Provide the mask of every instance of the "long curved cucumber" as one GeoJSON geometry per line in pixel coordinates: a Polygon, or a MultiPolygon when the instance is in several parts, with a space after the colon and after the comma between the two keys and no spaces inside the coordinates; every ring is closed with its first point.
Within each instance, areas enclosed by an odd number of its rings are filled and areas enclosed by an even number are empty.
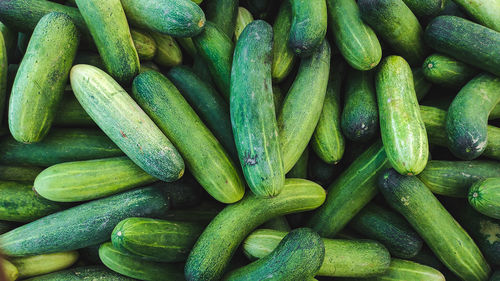
{"type": "Polygon", "coordinates": [[[182,176],[184,172],[184,162],[174,146],[149,117],[113,78],[103,71],[95,67],[87,65],[76,65],[71,72],[71,84],[76,97],[87,112],[98,125],[127,155],[136,164],[150,174],[164,181],[174,181],[182,176]]]}
{"type": "Polygon", "coordinates": [[[234,35],[234,40],[236,41],[238,40],[241,33],[247,25],[253,21],[254,19],[251,13],[246,8],[242,7],[238,7],[238,11],[235,24],[234,35]]]}
{"type": "Polygon", "coordinates": [[[69,267],[75,263],[78,260],[79,254],[77,251],[70,251],[68,252],[63,252],[23,257],[11,258],[10,260],[14,266],[18,269],[18,278],[24,279],[25,278],[49,273],[64,269],[69,267]]]}
{"type": "Polygon", "coordinates": [[[433,54],[425,59],[422,69],[426,79],[436,84],[451,88],[458,88],[464,85],[479,73],[476,69],[464,63],[444,55],[438,54],[433,54]]]}
{"type": "Polygon", "coordinates": [[[479,212],[488,216],[496,219],[500,219],[500,174],[496,177],[488,178],[478,181],[472,185],[469,191],[468,196],[468,200],[471,205],[479,212]]]}
{"type": "Polygon", "coordinates": [[[76,267],[69,269],[60,271],[27,279],[27,281],[62,281],[60,280],[69,281],[84,281],[88,280],[99,281],[131,281],[135,280],[114,272],[101,265],[95,265],[93,266],[82,266],[76,267]]]}
{"type": "Polygon", "coordinates": [[[232,39],[234,34],[236,24],[236,20],[238,13],[238,8],[239,0],[211,0],[207,1],[206,8],[206,14],[207,20],[214,23],[220,30],[226,34],[228,38],[232,39]]]}
{"type": "Polygon", "coordinates": [[[183,59],[182,52],[179,46],[176,41],[172,36],[155,32],[150,32],[155,41],[157,46],[157,50],[156,54],[154,58],[154,62],[161,66],[168,67],[175,66],[181,64],[183,59]]]}
{"type": "Polygon", "coordinates": [[[435,269],[429,266],[424,265],[414,262],[406,260],[396,259],[392,259],[392,260],[387,271],[379,276],[365,279],[368,281],[430,281],[445,281],[445,278],[442,273],[435,269]]]}
{"type": "Polygon", "coordinates": [[[57,127],[89,127],[96,126],[95,122],[92,119],[86,112],[72,93],[65,93],[62,98],[60,102],[53,120],[53,125],[57,127]]]}
{"type": "Polygon", "coordinates": [[[39,167],[33,166],[27,166],[5,165],[0,165],[0,180],[5,181],[31,182],[33,182],[38,174],[44,169],[39,167]]]}
{"type": "Polygon", "coordinates": [[[288,40],[292,23],[292,9],[289,1],[283,1],[279,9],[279,11],[273,24],[273,43],[274,41],[273,50],[272,75],[273,79],[277,82],[283,81],[291,71],[296,60],[294,53],[288,44],[288,40]]]}
{"type": "Polygon", "coordinates": [[[310,181],[301,179],[287,179],[281,193],[273,198],[259,198],[252,194],[248,194],[244,199],[237,203],[228,206],[216,216],[203,232],[195,245],[188,258],[185,269],[185,276],[187,280],[215,280],[221,278],[230,260],[237,248],[248,234],[258,226],[272,218],[287,214],[311,210],[317,208],[325,201],[325,191],[320,186],[310,181]]]}
{"type": "Polygon", "coordinates": [[[292,22],[288,40],[288,44],[295,54],[301,57],[307,57],[313,54],[321,45],[325,37],[327,28],[327,8],[325,0],[290,0],[292,11],[292,22]]]}
{"type": "Polygon", "coordinates": [[[441,12],[445,7],[446,3],[450,1],[448,0],[403,0],[406,5],[410,8],[415,15],[423,17],[429,17],[435,16],[441,12]]]}
{"type": "Polygon", "coordinates": [[[137,29],[130,29],[130,31],[134,45],[140,60],[145,60],[145,61],[153,59],[156,53],[157,49],[156,43],[153,37],[147,32],[143,30],[137,29]]]}
{"type": "Polygon", "coordinates": [[[493,0],[453,0],[457,5],[464,10],[470,15],[479,23],[484,26],[488,27],[500,33],[500,19],[497,17],[500,13],[500,5],[497,1],[493,0]]]}

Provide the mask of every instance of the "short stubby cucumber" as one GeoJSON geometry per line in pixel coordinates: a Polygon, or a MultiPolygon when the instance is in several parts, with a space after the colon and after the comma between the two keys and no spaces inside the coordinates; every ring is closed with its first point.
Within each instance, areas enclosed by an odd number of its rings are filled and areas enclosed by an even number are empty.
{"type": "Polygon", "coordinates": [[[238,15],[238,8],[239,0],[211,0],[206,2],[206,14],[207,20],[214,23],[223,32],[232,40],[234,32],[235,31],[237,15],[238,15]]]}
{"type": "Polygon", "coordinates": [[[325,0],[290,0],[292,11],[292,21],[288,41],[288,45],[293,51],[297,55],[301,57],[307,57],[313,54],[320,46],[325,38],[327,27],[327,8],[325,0]]]}
{"type": "Polygon", "coordinates": [[[475,19],[475,21],[500,33],[500,20],[498,16],[500,13],[500,6],[497,0],[453,0],[457,5],[464,10],[475,19]]]}
{"type": "Polygon", "coordinates": [[[28,279],[26,280],[33,281],[58,281],[62,280],[69,281],[80,281],[84,280],[103,281],[132,281],[137,279],[129,278],[108,269],[102,265],[94,265],[92,266],[81,266],[59,271],[52,273],[39,276],[28,279]]]}
{"type": "Polygon", "coordinates": [[[447,56],[439,54],[433,54],[425,59],[422,67],[425,78],[429,80],[430,82],[450,88],[458,88],[464,85],[474,77],[478,72],[475,68],[447,56]]]}
{"type": "Polygon", "coordinates": [[[272,74],[273,80],[280,82],[284,80],[291,71],[295,63],[296,59],[294,53],[288,44],[288,39],[292,22],[292,13],[291,6],[289,1],[283,1],[279,9],[279,11],[273,24],[273,39],[274,43],[273,50],[272,74]]]}
{"type": "Polygon", "coordinates": [[[471,205],[479,212],[488,216],[496,219],[500,219],[500,177],[493,177],[481,180],[473,184],[470,189],[468,195],[468,200],[471,205]]]}
{"type": "Polygon", "coordinates": [[[79,257],[79,253],[76,251],[69,251],[67,252],[63,252],[23,257],[11,258],[10,260],[16,267],[19,273],[18,277],[22,279],[29,277],[45,274],[57,271],[62,270],[71,266],[77,261],[79,257]]]}

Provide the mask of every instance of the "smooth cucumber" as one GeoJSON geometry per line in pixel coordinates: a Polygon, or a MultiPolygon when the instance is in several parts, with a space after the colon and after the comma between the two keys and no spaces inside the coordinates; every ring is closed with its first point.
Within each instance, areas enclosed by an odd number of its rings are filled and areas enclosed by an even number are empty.
{"type": "Polygon", "coordinates": [[[288,39],[292,22],[292,9],[289,1],[283,1],[279,9],[279,11],[273,24],[273,43],[274,41],[273,50],[272,73],[272,78],[277,82],[283,81],[291,71],[295,63],[296,59],[293,51],[288,44],[288,39]]]}
{"type": "Polygon", "coordinates": [[[493,178],[488,178],[475,182],[471,187],[468,193],[468,200],[471,205],[479,212],[488,216],[496,219],[500,219],[500,177],[491,177],[493,178]]]}
{"type": "Polygon", "coordinates": [[[69,267],[74,264],[77,260],[79,256],[77,251],[71,251],[67,252],[63,252],[23,257],[11,258],[10,260],[14,266],[18,269],[18,278],[24,279],[25,278],[49,273],[57,271],[62,270],[69,267]]]}
{"type": "Polygon", "coordinates": [[[0,261],[1,272],[0,277],[1,277],[6,281],[15,281],[18,277],[18,271],[16,267],[9,261],[5,259],[1,258],[0,261]]]}
{"type": "Polygon", "coordinates": [[[307,57],[312,55],[322,44],[326,34],[327,26],[327,8],[325,0],[290,0],[292,11],[292,22],[288,40],[288,44],[295,54],[301,57],[307,57]]]}
{"type": "Polygon", "coordinates": [[[7,181],[31,182],[33,182],[38,174],[43,171],[43,168],[38,167],[34,166],[26,166],[4,165],[0,165],[0,180],[7,181]]]}
{"type": "Polygon", "coordinates": [[[154,60],[158,65],[166,67],[170,67],[175,66],[181,64],[183,59],[182,52],[179,46],[174,38],[169,35],[163,34],[156,32],[151,32],[151,36],[152,35],[156,43],[157,47],[157,51],[154,60]]]}
{"type": "Polygon", "coordinates": [[[153,59],[156,53],[157,48],[156,43],[154,39],[149,33],[143,30],[137,29],[130,29],[130,31],[134,45],[140,60],[145,60],[145,61],[153,59]]]}
{"type": "Polygon", "coordinates": [[[92,119],[86,112],[78,101],[72,93],[65,93],[60,101],[53,121],[53,125],[57,127],[73,127],[71,126],[80,127],[89,127],[96,126],[95,122],[92,119]]]}
{"type": "Polygon", "coordinates": [[[385,273],[379,276],[365,279],[365,280],[370,281],[435,281],[445,281],[445,278],[442,273],[435,269],[431,267],[414,262],[406,260],[396,259],[392,259],[392,260],[388,269],[385,273]]]}
{"type": "Polygon", "coordinates": [[[403,0],[406,5],[410,8],[415,15],[423,17],[435,16],[441,12],[445,7],[445,6],[448,1],[449,0],[403,0]]]}
{"type": "Polygon", "coordinates": [[[101,265],[95,265],[91,266],[81,266],[48,274],[35,277],[26,280],[29,281],[62,281],[60,280],[69,281],[85,281],[89,280],[96,281],[131,281],[135,280],[114,272],[101,265]]]}
{"type": "Polygon", "coordinates": [[[477,22],[484,26],[488,27],[500,33],[500,20],[498,16],[500,13],[500,3],[495,0],[454,0],[454,2],[468,14],[472,16],[475,20],[477,22]]]}
{"type": "Polygon", "coordinates": [[[253,21],[254,19],[251,13],[246,8],[242,7],[238,7],[238,10],[235,24],[234,33],[234,37],[236,42],[238,40],[241,33],[247,25],[253,21]]]}
{"type": "Polygon", "coordinates": [[[438,54],[433,54],[425,59],[422,67],[425,78],[429,80],[430,82],[450,88],[458,88],[463,86],[475,76],[478,72],[476,69],[464,63],[444,55],[438,54]]]}
{"type": "Polygon", "coordinates": [[[211,0],[206,2],[206,8],[207,20],[214,23],[220,30],[226,34],[228,38],[232,39],[234,34],[238,12],[238,8],[239,0],[211,0]]]}

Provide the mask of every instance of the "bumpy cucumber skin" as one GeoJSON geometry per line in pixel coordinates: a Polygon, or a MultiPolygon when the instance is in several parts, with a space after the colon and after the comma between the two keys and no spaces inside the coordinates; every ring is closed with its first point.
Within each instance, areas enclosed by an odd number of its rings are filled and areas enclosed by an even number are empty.
{"type": "Polygon", "coordinates": [[[308,144],[314,132],[321,115],[328,84],[330,69],[331,51],[328,43],[325,39],[310,57],[302,59],[297,75],[286,96],[279,114],[278,120],[279,136],[279,143],[282,153],[283,165],[286,173],[293,167],[308,144]]]}
{"type": "Polygon", "coordinates": [[[325,191],[320,186],[310,181],[301,179],[287,179],[281,193],[274,198],[258,198],[253,194],[249,194],[240,202],[228,206],[216,216],[203,232],[195,245],[188,258],[185,269],[185,276],[187,280],[216,280],[221,278],[232,256],[240,244],[249,233],[258,226],[272,218],[287,214],[311,210],[317,208],[325,201],[325,191]]]}
{"type": "Polygon", "coordinates": [[[241,33],[247,25],[253,21],[254,19],[252,15],[246,8],[242,7],[238,7],[238,11],[236,19],[235,27],[234,32],[234,37],[235,41],[237,41],[241,33]]]}
{"type": "Polygon", "coordinates": [[[446,131],[448,138],[449,148],[454,155],[465,160],[471,160],[480,156],[484,151],[487,145],[487,135],[488,117],[493,108],[500,102],[500,78],[489,74],[480,74],[464,86],[456,96],[448,109],[446,120],[446,131]]]}
{"type": "Polygon", "coordinates": [[[362,21],[358,5],[355,0],[327,0],[328,16],[328,20],[335,39],[335,43],[339,50],[350,66],[358,70],[366,71],[372,69],[380,62],[382,55],[382,49],[379,41],[373,30],[366,24],[362,21]]]}
{"type": "Polygon", "coordinates": [[[151,32],[151,36],[152,35],[156,43],[157,47],[157,51],[154,60],[158,65],[166,67],[170,67],[175,66],[181,64],[183,59],[182,52],[179,46],[173,37],[169,36],[170,35],[163,34],[156,32],[151,32]]]}
{"type": "Polygon", "coordinates": [[[473,184],[470,189],[468,195],[468,200],[471,205],[479,212],[488,216],[496,219],[500,219],[500,177],[495,177],[493,178],[487,178],[479,181],[473,184]]]}
{"type": "Polygon", "coordinates": [[[420,280],[431,281],[445,281],[445,278],[442,273],[435,269],[429,266],[424,265],[414,262],[406,260],[396,259],[392,259],[391,263],[387,271],[379,276],[365,279],[368,281],[388,281],[395,280],[416,281],[420,280]]]}
{"type": "Polygon", "coordinates": [[[272,32],[271,26],[264,21],[258,20],[249,24],[240,36],[235,49],[231,79],[230,114],[234,137],[240,161],[246,181],[253,192],[259,196],[270,197],[278,195],[283,187],[285,173],[283,168],[282,155],[278,135],[278,125],[276,119],[273,97],[271,76],[272,32]]]}
{"type": "Polygon", "coordinates": [[[463,86],[475,76],[478,71],[474,68],[464,63],[444,55],[438,54],[433,54],[425,59],[422,67],[425,78],[433,83],[450,88],[457,88],[463,86]]]}
{"type": "Polygon", "coordinates": [[[33,166],[26,166],[4,165],[0,165],[0,180],[7,181],[29,182],[33,182],[38,174],[44,169],[39,167],[33,166]]]}
{"type": "Polygon", "coordinates": [[[379,36],[393,48],[397,53],[403,57],[412,65],[420,65],[425,57],[427,51],[424,43],[423,30],[418,20],[409,8],[405,4],[402,0],[360,0],[358,3],[363,20],[371,26],[379,36]]]}
{"type": "Polygon", "coordinates": [[[0,22],[0,117],[0,121],[2,121],[5,109],[6,100],[7,96],[7,87],[8,79],[7,81],[8,67],[8,53],[7,44],[6,38],[1,31],[2,24],[0,22]]]}
{"type": "Polygon", "coordinates": [[[83,281],[87,280],[98,281],[132,281],[136,279],[129,278],[108,269],[104,266],[100,265],[95,265],[93,266],[82,266],[56,272],[27,279],[27,281],[58,281],[62,280],[69,281],[83,281]]]}
{"type": "Polygon", "coordinates": [[[171,82],[159,72],[153,71],[147,71],[137,76],[134,80],[132,86],[132,96],[177,148],[184,159],[190,172],[205,189],[211,195],[217,200],[224,203],[233,203],[240,200],[244,194],[244,184],[241,176],[235,165],[227,154],[222,146],[171,82]]]}
{"type": "Polygon", "coordinates": [[[295,54],[301,57],[307,57],[313,54],[320,46],[325,38],[327,27],[327,8],[325,0],[290,0],[292,11],[292,22],[288,40],[288,44],[295,54]]]}
{"type": "Polygon", "coordinates": [[[140,60],[145,60],[145,61],[153,59],[156,53],[156,49],[157,49],[155,40],[151,36],[148,32],[138,29],[130,29],[130,31],[134,44],[136,50],[138,54],[140,60]]]}
{"type": "Polygon", "coordinates": [[[412,73],[409,65],[402,57],[396,56],[389,56],[384,59],[381,64],[376,76],[376,87],[382,140],[387,153],[387,156],[392,165],[399,173],[409,175],[417,175],[424,169],[428,160],[429,148],[426,130],[420,112],[416,94],[414,89],[412,73]]]}
{"type": "Polygon", "coordinates": [[[405,176],[400,174],[393,169],[389,169],[379,179],[379,187],[381,192],[391,207],[403,215],[412,226],[420,235],[436,255],[451,271],[464,280],[487,280],[491,270],[479,249],[472,239],[462,228],[441,204],[438,200],[431,192],[417,177],[405,176]]]}
{"type": "MultiPolygon", "coordinates": [[[[140,65],[139,58],[132,39],[126,16],[120,0],[109,0],[105,1],[95,0],[76,0],[77,5],[93,38],[108,73],[118,81],[124,85],[129,84],[132,80],[139,72],[140,65]]],[[[141,3],[144,1],[136,1],[141,3]]]]}
{"type": "Polygon", "coordinates": [[[79,35],[76,27],[67,15],[60,13],[50,13],[42,18],[34,31],[27,49],[15,78],[9,102],[9,128],[12,135],[17,141],[25,143],[32,143],[41,141],[49,132],[60,100],[63,94],[71,67],[76,53],[79,41],[79,35]]]}
{"type": "Polygon", "coordinates": [[[288,44],[288,39],[292,22],[292,13],[291,6],[289,1],[283,1],[280,8],[273,25],[273,39],[274,43],[273,50],[272,75],[273,79],[277,82],[281,82],[285,79],[292,69],[296,60],[294,53],[288,44]]]}
{"type": "Polygon", "coordinates": [[[449,0],[403,0],[406,5],[410,8],[415,15],[423,17],[430,16],[434,16],[440,13],[444,8],[446,4],[449,0]]]}
{"type": "Polygon", "coordinates": [[[95,127],[96,125],[92,119],[86,112],[72,93],[65,93],[62,98],[60,102],[53,121],[53,126],[66,127],[95,127]]]}
{"type": "Polygon", "coordinates": [[[236,19],[238,14],[238,10],[239,0],[211,0],[207,1],[206,8],[206,16],[208,21],[212,22],[219,27],[220,30],[226,34],[228,38],[232,39],[234,34],[236,23],[236,19]]]}
{"type": "Polygon", "coordinates": [[[420,67],[416,68],[413,68],[412,70],[414,85],[414,87],[418,101],[421,101],[428,93],[432,86],[430,82],[426,80],[424,76],[423,71],[420,67]]]}
{"type": "Polygon", "coordinates": [[[500,6],[498,2],[494,0],[455,0],[453,1],[470,15],[479,23],[484,26],[488,27],[500,33],[500,20],[498,16],[500,13],[500,6]]]}
{"type": "Polygon", "coordinates": [[[62,270],[72,265],[78,260],[79,254],[77,251],[70,251],[68,252],[63,252],[24,257],[12,258],[10,260],[16,267],[19,273],[18,278],[24,279],[25,278],[49,273],[57,271],[62,270]]]}
{"type": "Polygon", "coordinates": [[[173,181],[181,177],[184,172],[184,163],[177,150],[170,141],[121,86],[116,82],[105,72],[95,67],[87,65],[77,65],[72,68],[71,75],[71,84],[76,97],[87,112],[98,125],[127,155],[136,164],[150,174],[164,181],[173,181]]]}
{"type": "Polygon", "coordinates": [[[425,40],[428,45],[439,52],[445,54],[476,67],[490,72],[496,75],[500,75],[500,33],[465,19],[454,16],[439,16],[431,21],[427,26],[425,32],[425,40]]]}

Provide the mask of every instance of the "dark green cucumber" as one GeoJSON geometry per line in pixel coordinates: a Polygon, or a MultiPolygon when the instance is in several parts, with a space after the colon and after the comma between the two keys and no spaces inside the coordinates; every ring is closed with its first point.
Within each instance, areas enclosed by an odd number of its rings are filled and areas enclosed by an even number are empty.
{"type": "Polygon", "coordinates": [[[443,9],[438,15],[448,15],[460,17],[464,18],[468,18],[464,11],[454,2],[456,1],[446,1],[445,6],[443,9]]]}
{"type": "Polygon", "coordinates": [[[228,38],[232,39],[234,34],[236,24],[236,20],[238,12],[238,8],[239,0],[211,0],[206,2],[206,14],[207,20],[215,24],[220,30],[226,34],[228,38]]]}
{"type": "Polygon", "coordinates": [[[336,61],[331,68],[326,92],[322,110],[311,141],[311,145],[317,155],[325,162],[329,164],[333,164],[338,162],[342,159],[345,149],[345,142],[341,127],[341,104],[340,100],[341,90],[341,86],[344,75],[344,64],[336,61]]]}
{"type": "Polygon", "coordinates": [[[486,280],[491,272],[490,268],[477,246],[472,239],[462,228],[441,204],[438,200],[424,184],[416,177],[401,175],[393,169],[389,169],[379,178],[379,187],[384,197],[391,207],[403,215],[412,226],[420,235],[435,254],[451,271],[464,280],[486,280]]]}
{"type": "Polygon", "coordinates": [[[1,28],[3,26],[0,21],[0,122],[3,118],[5,108],[7,96],[7,92],[8,82],[7,78],[8,74],[8,56],[7,41],[5,40],[6,36],[4,38],[1,28]]]}
{"type": "Polygon", "coordinates": [[[475,76],[478,72],[476,69],[464,63],[444,55],[438,54],[433,54],[425,59],[422,67],[425,78],[433,83],[450,88],[458,88],[464,85],[475,76]]]}
{"type": "Polygon", "coordinates": [[[27,279],[27,281],[84,281],[88,280],[97,281],[131,281],[135,280],[114,272],[110,270],[103,266],[93,265],[95,266],[86,266],[76,267],[69,269],[56,272],[27,279]]]}
{"type": "Polygon", "coordinates": [[[246,8],[242,7],[238,7],[238,11],[235,24],[234,33],[234,38],[236,42],[238,40],[241,33],[247,25],[253,21],[254,19],[251,13],[246,8]]]}
{"type": "Polygon", "coordinates": [[[121,0],[122,5],[128,20],[130,21],[131,25],[166,34],[177,37],[191,37],[200,33],[204,27],[205,21],[205,16],[202,10],[197,4],[190,0],[151,0],[147,1],[135,0],[121,0]]]}
{"type": "Polygon", "coordinates": [[[136,50],[140,60],[149,60],[153,59],[156,53],[157,48],[156,43],[154,39],[148,32],[138,29],[130,29],[130,31],[134,44],[136,50]]]}
{"type": "Polygon", "coordinates": [[[328,43],[325,39],[322,44],[317,48],[310,57],[302,59],[297,75],[284,100],[278,119],[279,139],[279,143],[282,153],[283,165],[286,173],[293,167],[308,144],[314,132],[321,115],[328,84],[330,69],[331,51],[328,43]]]}
{"type": "Polygon", "coordinates": [[[197,51],[192,39],[193,38],[187,37],[182,37],[184,38],[177,37],[176,39],[179,44],[184,51],[189,55],[189,57],[193,58],[197,56],[197,51]]]}
{"type": "MultiPolygon", "coordinates": [[[[317,275],[321,276],[342,277],[367,277],[381,274],[387,270],[390,262],[390,254],[383,245],[377,242],[368,240],[352,240],[332,239],[322,238],[325,248],[325,257],[319,270],[317,275]]],[[[258,229],[249,235],[243,243],[243,250],[246,256],[253,260],[262,258],[268,255],[276,248],[287,232],[268,229],[258,229]]]]}
{"type": "Polygon", "coordinates": [[[468,200],[471,205],[479,212],[488,216],[496,219],[500,219],[500,177],[496,176],[498,177],[488,178],[478,181],[472,185],[468,193],[468,200]]]}
{"type": "Polygon", "coordinates": [[[431,267],[414,262],[406,260],[396,259],[392,259],[388,269],[385,273],[375,277],[365,279],[363,280],[370,281],[436,281],[445,281],[445,278],[442,273],[435,269],[431,267]]]}
{"type": "Polygon", "coordinates": [[[276,119],[273,97],[271,76],[272,34],[272,27],[264,21],[258,20],[249,24],[240,36],[235,48],[231,78],[230,114],[234,137],[240,161],[246,181],[253,192],[259,196],[272,197],[278,195],[283,187],[285,173],[283,166],[278,133],[278,127],[276,119]]]}
{"type": "Polygon", "coordinates": [[[96,123],[127,155],[136,164],[150,174],[164,181],[173,181],[181,177],[184,172],[184,162],[174,146],[149,117],[113,78],[103,71],[90,65],[76,65],[71,72],[71,83],[75,95],[83,107],[96,123]]]}
{"type": "Polygon", "coordinates": [[[124,253],[118,250],[109,242],[108,242],[101,245],[99,249],[99,257],[106,266],[112,270],[128,277],[151,281],[172,281],[183,280],[182,265],[176,264],[169,264],[143,260],[136,256],[124,253]]]}
{"type": "Polygon", "coordinates": [[[488,28],[459,17],[451,16],[439,16],[431,21],[427,26],[425,32],[425,42],[432,48],[439,52],[447,55],[476,67],[490,72],[496,75],[500,75],[500,32],[495,31],[488,28]]]}
{"type": "Polygon", "coordinates": [[[483,179],[493,177],[500,175],[500,164],[496,161],[486,161],[482,160],[474,161],[446,161],[430,160],[421,174],[418,175],[419,178],[433,193],[448,196],[466,198],[470,187],[470,186],[477,181],[483,179]]]}
{"type": "Polygon", "coordinates": [[[500,101],[500,78],[489,74],[480,74],[473,79],[462,88],[453,101],[448,109],[446,120],[446,131],[448,138],[449,148],[454,155],[465,160],[471,160],[480,156],[484,151],[487,145],[487,137],[488,116],[493,109],[500,101]]]}
{"type": "Polygon", "coordinates": [[[157,51],[154,60],[158,65],[166,67],[170,67],[178,65],[182,63],[182,52],[179,46],[173,37],[168,35],[155,32],[151,32],[151,33],[157,45],[157,51]]]}
{"type": "Polygon", "coordinates": [[[10,258],[10,262],[18,269],[18,278],[23,279],[30,277],[49,273],[68,268],[76,262],[79,256],[78,251],[69,251],[67,252],[60,252],[56,253],[14,258],[10,258]]]}
{"type": "Polygon", "coordinates": [[[424,245],[417,255],[416,255],[410,259],[410,260],[420,264],[429,266],[436,269],[440,271],[444,271],[448,270],[446,268],[432,252],[428,247],[424,245]]]}
{"type": "MultiPolygon", "coordinates": [[[[101,244],[99,243],[100,244],[92,245],[79,249],[80,256],[82,260],[86,261],[92,264],[102,264],[98,254],[98,250],[101,244]]],[[[80,264],[78,265],[83,265],[81,264],[80,264]]]]}
{"type": "Polygon", "coordinates": [[[18,34],[17,30],[14,30],[13,28],[6,25],[1,22],[0,23],[0,33],[2,33],[6,51],[5,55],[7,58],[9,63],[14,63],[15,61],[15,53],[17,41],[18,34]]]}
{"type": "Polygon", "coordinates": [[[369,24],[375,31],[395,52],[403,57],[412,65],[420,65],[424,59],[427,51],[423,38],[424,32],[418,20],[409,8],[405,4],[402,0],[359,0],[358,3],[363,20],[369,24]]]}
{"type": "MultiPolygon", "coordinates": [[[[216,88],[215,83],[214,83],[207,65],[204,60],[199,54],[197,50],[197,53],[197,54],[193,59],[193,63],[192,68],[194,73],[200,77],[203,81],[215,88],[216,88]]],[[[193,43],[194,45],[194,41],[193,39],[193,43]]],[[[196,51],[196,47],[195,45],[195,47],[196,51]]]]}
{"type": "Polygon", "coordinates": [[[425,79],[422,68],[418,67],[419,68],[413,68],[412,70],[414,85],[414,87],[418,101],[421,101],[428,93],[432,86],[430,82],[425,79]]]}
{"type": "Polygon", "coordinates": [[[239,280],[257,280],[262,277],[269,276],[276,280],[282,280],[299,281],[308,279],[315,276],[321,265],[325,256],[325,246],[322,240],[318,234],[310,229],[306,228],[299,228],[287,233],[271,253],[260,259],[250,264],[230,272],[222,279],[234,281],[239,280]]]}
{"type": "Polygon", "coordinates": [[[273,39],[274,43],[273,50],[272,77],[275,81],[280,82],[285,79],[292,69],[296,60],[296,58],[292,50],[288,44],[288,40],[292,23],[292,9],[289,1],[283,1],[280,8],[273,25],[273,39]]]}
{"type": "Polygon", "coordinates": [[[190,254],[185,269],[185,276],[187,280],[216,280],[221,278],[238,246],[253,229],[272,218],[283,215],[315,209],[323,203],[325,198],[325,192],[321,186],[309,181],[301,179],[287,179],[284,188],[280,194],[272,198],[259,198],[252,194],[248,194],[244,199],[237,203],[228,206],[216,216],[204,231],[198,240],[190,254]]]}
{"type": "Polygon", "coordinates": [[[498,16],[500,13],[500,6],[498,2],[494,0],[453,0],[457,5],[464,10],[475,19],[475,21],[500,33],[500,20],[498,16]]]}
{"type": "Polygon", "coordinates": [[[101,69],[105,70],[105,67],[103,62],[100,56],[97,52],[85,51],[78,51],[74,60],[74,65],[81,64],[87,64],[95,66],[101,69]]]}
{"type": "Polygon", "coordinates": [[[299,159],[294,166],[286,175],[287,178],[300,178],[307,179],[308,164],[309,158],[309,148],[306,147],[306,148],[299,159]]]}
{"type": "Polygon", "coordinates": [[[7,281],[15,281],[18,277],[18,271],[16,267],[9,261],[3,258],[0,258],[0,265],[2,268],[2,273],[0,276],[7,281]]]}
{"type": "Polygon", "coordinates": [[[189,222],[195,222],[201,225],[206,225],[222,210],[222,206],[219,204],[215,204],[214,205],[215,201],[205,201],[191,208],[187,209],[171,210],[166,214],[162,216],[162,218],[170,221],[189,222]]]}
{"type": "Polygon", "coordinates": [[[69,17],[61,13],[50,13],[42,18],[34,31],[25,54],[17,72],[9,102],[9,128],[12,135],[17,141],[25,143],[32,143],[41,141],[48,133],[55,115],[58,104],[63,94],[79,41],[78,31],[69,17]]]}
{"type": "Polygon", "coordinates": [[[125,13],[119,0],[110,0],[103,2],[99,0],[76,0],[77,5],[93,38],[108,73],[118,81],[125,85],[130,83],[135,75],[137,75],[140,67],[139,58],[133,42],[125,13]]]}
{"type": "Polygon", "coordinates": [[[327,186],[332,183],[333,179],[339,174],[341,166],[339,163],[335,164],[330,164],[323,161],[316,153],[312,152],[310,155],[307,169],[308,179],[309,179],[323,186],[327,186]]]}
{"type": "Polygon", "coordinates": [[[375,204],[371,203],[364,208],[353,218],[349,224],[350,227],[359,233],[369,238],[380,242],[387,247],[392,256],[403,258],[412,258],[421,250],[423,242],[422,240],[406,221],[405,219],[398,214],[388,210],[375,204]]]}
{"type": "Polygon", "coordinates": [[[160,71],[160,67],[153,62],[151,61],[147,61],[142,63],[141,62],[141,66],[140,73],[151,70],[158,71],[160,71]]]}
{"type": "Polygon", "coordinates": [[[34,166],[24,166],[4,165],[0,165],[0,180],[8,181],[29,182],[33,182],[38,174],[44,169],[34,166]]]}
{"type": "Polygon", "coordinates": [[[148,174],[136,165],[126,156],[121,157],[61,163],[48,168],[38,175],[34,183],[33,187],[36,193],[49,200],[60,202],[68,202],[85,201],[108,196],[120,192],[151,183],[157,181],[156,178],[148,174]]]}
{"type": "Polygon", "coordinates": [[[415,15],[423,17],[430,17],[438,15],[444,8],[448,0],[403,0],[406,5],[410,8],[415,15]]]}
{"type": "Polygon", "coordinates": [[[307,57],[311,55],[319,48],[325,38],[327,27],[327,8],[325,0],[291,0],[292,16],[292,22],[288,42],[289,47],[293,50],[294,53],[301,57],[307,57]]]}
{"type": "Polygon", "coordinates": [[[95,122],[92,119],[86,112],[72,93],[67,93],[63,95],[56,112],[53,122],[53,125],[62,127],[64,126],[73,127],[71,126],[85,127],[89,127],[96,126],[95,122]]]}
{"type": "Polygon", "coordinates": [[[154,217],[164,214],[170,206],[169,197],[163,189],[152,187],[147,187],[126,192],[86,203],[42,218],[36,221],[23,225],[4,234],[0,235],[0,243],[3,253],[9,256],[21,256],[50,253],[72,250],[82,248],[109,240],[113,229],[118,222],[130,216],[138,216],[154,217]]]}
{"type": "Polygon", "coordinates": [[[409,65],[402,57],[396,56],[389,56],[384,59],[381,64],[376,76],[376,87],[382,140],[387,153],[387,156],[392,166],[401,174],[416,175],[420,173],[425,167],[428,160],[429,148],[426,130],[420,112],[418,102],[414,88],[412,72],[409,65]]]}
{"type": "Polygon", "coordinates": [[[362,21],[358,5],[355,0],[327,0],[327,4],[330,28],[333,32],[335,43],[339,50],[350,66],[358,70],[366,71],[375,67],[380,62],[382,55],[382,49],[377,37],[372,29],[362,21]]]}

